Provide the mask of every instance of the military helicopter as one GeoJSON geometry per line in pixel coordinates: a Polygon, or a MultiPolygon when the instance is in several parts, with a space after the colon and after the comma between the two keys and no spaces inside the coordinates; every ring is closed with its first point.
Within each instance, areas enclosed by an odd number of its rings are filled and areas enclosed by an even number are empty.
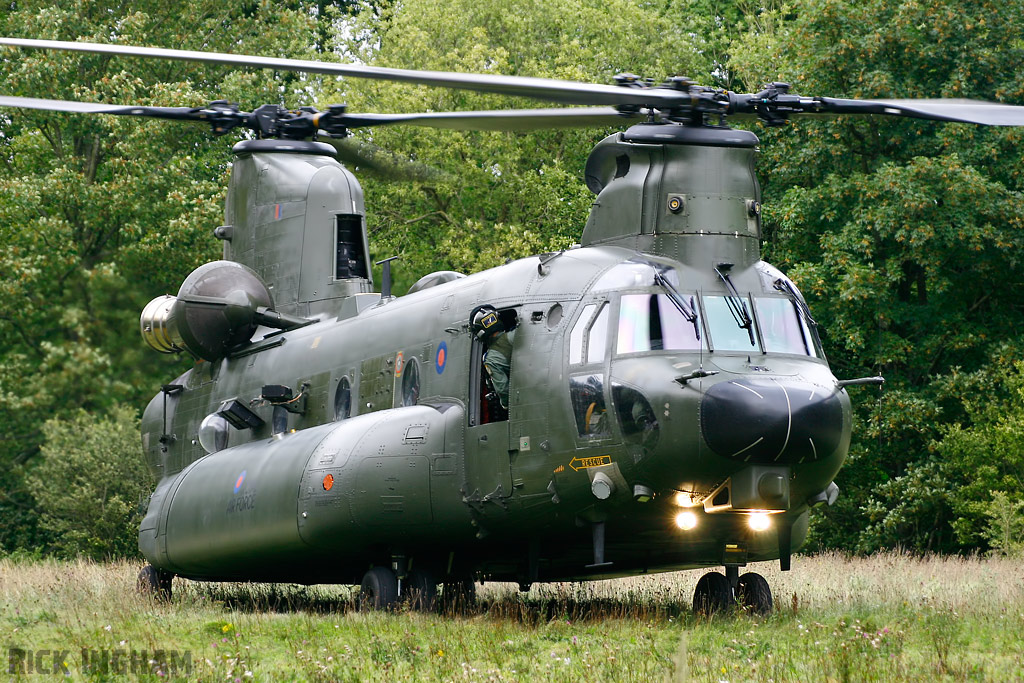
{"type": "Polygon", "coordinates": [[[773,126],[796,114],[876,114],[992,125],[1024,125],[1024,107],[960,100],[858,100],[797,96],[782,82],[750,95],[717,90],[677,77],[655,87],[627,74],[606,85],[506,76],[432,72],[139,47],[2,38],[1,45],[216,63],[460,88],[584,106],[548,109],[402,114],[364,114],[267,105],[248,113],[222,100],[197,108],[169,108],[0,97],[0,106],[207,122],[216,134],[247,127],[257,137],[236,143],[224,224],[212,232],[224,245],[224,258],[193,270],[175,295],[158,296],[141,312],[141,336],[158,352],[191,354],[196,365],[155,394],[142,419],[142,446],[157,483],[140,527],[141,587],[169,597],[174,575],[197,580],[359,584],[361,604],[384,609],[405,598],[426,609],[441,598],[472,599],[475,579],[519,582],[579,581],[703,567],[712,569],[695,586],[694,608],[707,613],[737,602],[759,613],[772,609],[772,590],[761,574],[739,571],[750,563],[777,559],[784,571],[807,534],[810,507],[836,501],[835,477],[848,453],[851,431],[850,385],[882,383],[879,377],[837,379],[828,366],[811,312],[793,281],[760,258],[760,192],[754,169],[757,135],[727,126],[728,116],[755,116],[773,126]],[[400,297],[391,293],[389,262],[384,264],[381,292],[374,292],[362,190],[329,143],[359,127],[398,124],[491,130],[620,125],[626,129],[598,142],[585,167],[585,181],[597,196],[578,245],[469,275],[447,271],[425,275],[400,297]],[[512,360],[496,370],[489,358],[500,340],[512,360]]]}

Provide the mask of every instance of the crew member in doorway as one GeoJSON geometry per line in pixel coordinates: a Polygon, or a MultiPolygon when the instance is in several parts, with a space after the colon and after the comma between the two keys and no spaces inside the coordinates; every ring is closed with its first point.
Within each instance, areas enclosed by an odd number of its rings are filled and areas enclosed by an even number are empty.
{"type": "Polygon", "coordinates": [[[514,334],[514,330],[507,330],[501,318],[492,306],[482,306],[474,316],[474,325],[478,331],[478,338],[485,344],[483,363],[502,408],[507,410],[509,401],[509,380],[514,334]]]}

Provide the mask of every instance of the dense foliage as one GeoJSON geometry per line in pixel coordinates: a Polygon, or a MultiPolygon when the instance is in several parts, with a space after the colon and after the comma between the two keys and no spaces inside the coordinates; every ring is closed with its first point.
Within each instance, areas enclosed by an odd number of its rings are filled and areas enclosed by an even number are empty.
{"type": "Polygon", "coordinates": [[[98,420],[83,412],[68,419],[47,421],[43,427],[44,443],[36,465],[27,477],[27,487],[37,504],[40,526],[52,539],[46,550],[64,557],[83,556],[98,560],[136,556],[141,511],[154,483],[139,454],[139,423],[133,409],[121,406],[112,410],[108,416],[98,420]]]}
{"type": "MultiPolygon", "coordinates": [[[[857,413],[852,454],[838,481],[843,493],[836,507],[816,516],[811,545],[865,551],[898,545],[920,550],[1020,549],[1024,380],[1016,362],[1024,345],[1022,247],[1024,159],[1018,151],[1024,131],[867,117],[793,122],[781,130],[761,129],[767,259],[788,271],[810,300],[837,377],[885,374],[886,390],[851,389],[857,413]]],[[[165,2],[50,4],[39,1],[8,3],[0,17],[0,35],[120,42],[295,57],[328,55],[385,66],[514,74],[606,82],[623,70],[654,78],[684,74],[698,81],[749,91],[770,80],[790,80],[798,93],[854,97],[967,97],[1024,104],[1024,8],[1018,3],[960,3],[953,0],[798,0],[786,5],[729,0],[510,0],[405,0],[401,2],[165,2]]],[[[123,424],[119,405],[139,406],[178,369],[178,361],[147,352],[133,337],[139,309],[155,295],[175,291],[184,275],[219,251],[210,231],[220,223],[230,140],[213,140],[200,128],[136,120],[4,110],[0,126],[0,548],[67,546],[75,532],[60,526],[41,482],[54,454],[80,431],[82,448],[90,442],[78,411],[123,424]]],[[[428,170],[419,180],[391,182],[363,175],[374,257],[403,255],[396,269],[398,291],[432,269],[475,270],[529,253],[564,247],[577,240],[592,199],[581,180],[586,154],[603,133],[595,130],[481,133],[394,127],[358,136],[428,170]]],[[[161,62],[4,49],[0,54],[3,94],[105,102],[180,105],[225,98],[249,108],[268,101],[298,104],[346,102],[352,110],[385,112],[537,106],[496,96],[353,80],[340,81],[161,62]]]]}
{"type": "MultiPolygon", "coordinates": [[[[854,449],[839,481],[845,494],[817,528],[816,540],[823,545],[863,550],[900,545],[914,549],[946,551],[973,548],[982,540],[986,507],[995,488],[1019,498],[1023,491],[1019,477],[978,479],[978,467],[1020,472],[1006,448],[983,451],[1005,426],[996,412],[978,409],[1003,393],[991,389],[1012,384],[1014,345],[1021,345],[1024,205],[1021,201],[1021,131],[874,117],[850,117],[831,120],[805,120],[763,135],[766,150],[761,167],[771,242],[765,256],[788,271],[808,296],[825,332],[831,360],[838,377],[884,374],[888,384],[880,397],[862,389],[853,393],[858,410],[854,449]]],[[[806,0],[790,15],[777,14],[771,39],[749,35],[737,45],[769,43],[777,48],[765,54],[739,48],[745,72],[797,83],[800,92],[871,98],[948,97],[1024,103],[1024,41],[1007,41],[1024,17],[1019,3],[914,2],[806,0]]]]}
{"type": "MultiPolygon", "coordinates": [[[[133,339],[141,306],[156,295],[175,291],[182,278],[197,265],[217,257],[218,247],[210,232],[222,222],[227,157],[225,140],[214,140],[200,127],[119,118],[5,110],[0,118],[0,378],[0,473],[4,494],[0,501],[0,547],[46,545],[49,536],[37,527],[34,501],[22,485],[24,474],[34,466],[46,420],[72,415],[82,408],[99,417],[121,401],[138,407],[182,362],[148,353],[133,339]]],[[[188,22],[170,20],[186,6],[159,0],[112,6],[99,2],[65,3],[19,2],[0,12],[0,35],[147,44],[211,50],[240,50],[289,56],[306,56],[310,23],[303,12],[256,4],[188,3],[188,22]]],[[[246,105],[279,98],[293,87],[287,80],[268,80],[265,75],[174,63],[4,49],[0,54],[4,94],[74,100],[182,106],[226,97],[246,105]]]]}
{"type": "MultiPolygon", "coordinates": [[[[564,247],[577,242],[593,197],[581,181],[583,165],[592,145],[606,133],[594,129],[552,130],[519,133],[458,131],[395,127],[358,135],[399,155],[431,166],[444,174],[429,182],[410,184],[365,180],[367,209],[374,249],[382,257],[401,254],[403,259],[396,267],[396,280],[402,288],[427,272],[446,269],[468,272],[501,264],[504,260],[564,247]]],[[[354,31],[346,26],[345,50],[379,66],[520,75],[609,83],[622,71],[659,77],[682,73],[707,81],[712,69],[711,55],[700,53],[687,37],[698,30],[698,19],[675,9],[663,11],[635,0],[513,0],[501,3],[483,3],[472,0],[411,0],[386,4],[379,13],[362,13],[354,31]],[[459,27],[452,27],[451,16],[459,17],[459,27]]],[[[335,95],[329,83],[324,98],[346,101],[355,111],[432,111],[530,107],[538,103],[464,91],[396,86],[390,83],[344,82],[344,92],[335,95]]]]}

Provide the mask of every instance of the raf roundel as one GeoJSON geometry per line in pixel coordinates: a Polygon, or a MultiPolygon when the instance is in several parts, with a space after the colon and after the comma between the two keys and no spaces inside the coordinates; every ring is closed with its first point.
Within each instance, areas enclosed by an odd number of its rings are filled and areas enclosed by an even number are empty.
{"type": "Polygon", "coordinates": [[[442,341],[438,348],[435,359],[435,367],[437,374],[442,374],[445,368],[447,359],[447,347],[446,343],[442,341]]]}
{"type": "Polygon", "coordinates": [[[247,471],[243,470],[238,477],[234,485],[234,493],[237,495],[243,486],[247,471]]]}

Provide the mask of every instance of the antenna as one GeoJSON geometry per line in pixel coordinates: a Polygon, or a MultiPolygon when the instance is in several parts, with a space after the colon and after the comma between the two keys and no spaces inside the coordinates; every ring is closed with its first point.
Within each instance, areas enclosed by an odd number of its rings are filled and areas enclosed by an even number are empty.
{"type": "Polygon", "coordinates": [[[391,268],[391,262],[401,257],[399,254],[377,262],[374,265],[381,265],[383,270],[382,277],[382,282],[381,301],[392,298],[391,289],[392,289],[391,268]]]}

